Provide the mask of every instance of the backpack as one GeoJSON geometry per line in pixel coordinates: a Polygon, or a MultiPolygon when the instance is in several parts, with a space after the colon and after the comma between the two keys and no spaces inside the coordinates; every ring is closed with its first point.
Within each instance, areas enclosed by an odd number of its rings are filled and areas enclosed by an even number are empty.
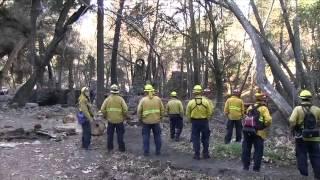
{"type": "Polygon", "coordinates": [[[318,128],[317,127],[317,122],[315,117],[310,110],[311,108],[312,107],[306,108],[302,107],[303,111],[305,115],[304,116],[303,125],[302,136],[305,138],[320,137],[320,132],[318,128]]]}
{"type": "Polygon", "coordinates": [[[260,106],[259,104],[258,106],[254,106],[251,110],[249,110],[246,116],[242,122],[243,128],[243,132],[249,135],[257,134],[256,133],[257,130],[261,130],[265,128],[264,122],[261,122],[260,119],[260,111],[259,113],[258,109],[260,106]]]}

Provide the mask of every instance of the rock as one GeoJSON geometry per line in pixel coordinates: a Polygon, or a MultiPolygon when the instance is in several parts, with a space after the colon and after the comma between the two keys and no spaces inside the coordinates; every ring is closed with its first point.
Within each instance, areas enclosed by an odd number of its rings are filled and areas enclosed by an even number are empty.
{"type": "Polygon", "coordinates": [[[61,171],[57,171],[56,170],[55,175],[59,175],[63,172],[61,171]]]}
{"type": "Polygon", "coordinates": [[[39,104],[37,103],[26,103],[25,106],[25,108],[34,108],[39,106],[39,104]]]}
{"type": "Polygon", "coordinates": [[[34,130],[38,130],[42,128],[41,124],[35,124],[34,126],[34,130]]]}
{"type": "Polygon", "coordinates": [[[36,134],[41,136],[45,136],[49,138],[57,138],[57,135],[49,132],[50,131],[40,130],[36,130],[35,132],[36,134]]]}
{"type": "Polygon", "coordinates": [[[82,170],[82,173],[87,174],[92,172],[92,170],[88,169],[84,169],[86,170],[82,170]]]}
{"type": "Polygon", "coordinates": [[[285,135],[285,133],[283,129],[279,128],[275,128],[274,130],[275,136],[278,136],[285,135]]]}
{"type": "Polygon", "coordinates": [[[38,145],[42,143],[38,140],[35,141],[31,143],[34,145],[38,145]]]}
{"type": "Polygon", "coordinates": [[[106,127],[105,123],[101,120],[94,120],[91,124],[91,134],[94,136],[99,136],[103,135],[104,131],[105,131],[106,127]]]}
{"type": "Polygon", "coordinates": [[[4,125],[4,128],[13,128],[13,126],[9,125],[4,125]]]}
{"type": "Polygon", "coordinates": [[[63,122],[64,124],[69,123],[74,123],[76,120],[76,118],[74,114],[71,113],[67,115],[63,118],[63,122]]]}
{"type": "Polygon", "coordinates": [[[13,148],[17,146],[17,143],[0,143],[0,148],[13,148]]]}
{"type": "Polygon", "coordinates": [[[10,108],[14,108],[15,109],[19,107],[19,104],[17,103],[12,103],[11,105],[10,103],[10,108]]]}
{"type": "Polygon", "coordinates": [[[0,98],[0,102],[7,102],[11,100],[12,98],[12,96],[8,95],[1,95],[0,98]]]}
{"type": "Polygon", "coordinates": [[[78,134],[76,132],[76,128],[72,126],[64,125],[59,125],[54,127],[54,132],[57,133],[66,133],[67,136],[74,135],[78,134]]]}

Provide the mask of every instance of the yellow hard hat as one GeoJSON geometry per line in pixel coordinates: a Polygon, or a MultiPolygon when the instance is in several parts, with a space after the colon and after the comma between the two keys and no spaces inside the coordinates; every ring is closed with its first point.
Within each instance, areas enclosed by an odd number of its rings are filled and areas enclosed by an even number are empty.
{"type": "Polygon", "coordinates": [[[111,87],[111,93],[119,93],[119,89],[118,85],[114,84],[112,84],[111,87]]]}
{"type": "Polygon", "coordinates": [[[88,87],[84,87],[81,89],[81,93],[83,93],[90,90],[89,89],[88,87]]]}
{"type": "Polygon", "coordinates": [[[202,91],[202,89],[201,85],[195,85],[193,89],[193,93],[201,93],[202,91]]]}
{"type": "Polygon", "coordinates": [[[170,94],[170,96],[175,97],[177,96],[177,92],[176,91],[172,91],[170,94]]]}
{"type": "Polygon", "coordinates": [[[259,93],[261,92],[255,94],[255,96],[256,100],[259,101],[266,101],[267,97],[268,96],[264,93],[259,93]]]}
{"type": "Polygon", "coordinates": [[[154,89],[152,85],[150,84],[146,84],[144,87],[144,91],[146,92],[150,92],[154,91],[154,89]]]}
{"type": "Polygon", "coordinates": [[[312,93],[310,91],[306,90],[302,90],[299,95],[300,98],[303,99],[310,99],[312,97],[312,93]]]}

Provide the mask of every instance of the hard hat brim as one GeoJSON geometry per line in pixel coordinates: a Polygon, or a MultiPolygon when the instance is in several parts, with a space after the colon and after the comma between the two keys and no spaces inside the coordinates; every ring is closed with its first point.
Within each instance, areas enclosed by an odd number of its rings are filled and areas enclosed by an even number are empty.
{"type": "Polygon", "coordinates": [[[119,93],[119,90],[113,90],[109,91],[112,93],[119,93]]]}

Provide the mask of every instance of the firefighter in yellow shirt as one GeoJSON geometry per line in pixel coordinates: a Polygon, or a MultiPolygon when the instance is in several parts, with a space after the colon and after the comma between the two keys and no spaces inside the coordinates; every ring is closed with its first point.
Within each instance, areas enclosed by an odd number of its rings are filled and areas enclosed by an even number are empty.
{"type": "Polygon", "coordinates": [[[189,101],[186,110],[186,114],[187,118],[191,121],[192,125],[192,129],[191,136],[193,145],[194,155],[193,159],[199,160],[200,158],[200,134],[203,147],[203,149],[202,154],[204,159],[206,159],[210,158],[209,153],[209,140],[210,134],[209,123],[209,119],[211,118],[213,111],[212,103],[210,103],[208,99],[206,97],[202,96],[202,87],[199,85],[195,85],[193,89],[194,98],[189,101]]]}
{"type": "Polygon", "coordinates": [[[232,91],[232,96],[226,100],[224,108],[224,113],[227,117],[228,118],[227,127],[226,126],[227,132],[225,138],[225,144],[229,144],[232,138],[233,130],[234,126],[236,130],[236,142],[241,142],[242,132],[242,124],[241,120],[244,116],[245,109],[244,108],[244,103],[242,99],[240,98],[241,94],[240,95],[240,90],[236,89],[232,91]]]}
{"type": "Polygon", "coordinates": [[[79,111],[83,113],[85,117],[86,120],[81,124],[82,128],[82,148],[88,150],[91,143],[91,123],[93,120],[94,115],[93,113],[92,106],[90,102],[89,94],[89,90],[88,87],[84,87],[81,89],[81,93],[78,100],[79,107],[79,111]]]}
{"type": "Polygon", "coordinates": [[[171,98],[168,102],[166,106],[166,111],[170,119],[170,137],[171,139],[175,139],[175,141],[179,141],[180,136],[182,131],[183,125],[183,117],[184,111],[182,103],[178,98],[177,100],[177,93],[174,91],[173,90],[170,94],[171,98]]]}
{"type": "Polygon", "coordinates": [[[124,121],[127,116],[128,109],[127,105],[124,100],[119,94],[119,88],[116,84],[112,84],[114,85],[111,85],[111,93],[104,101],[102,105],[100,110],[103,114],[104,118],[108,121],[107,132],[107,147],[108,151],[114,150],[113,149],[113,141],[114,131],[116,130],[119,151],[124,152],[125,150],[124,136],[125,130],[124,125],[124,121]]]}
{"type": "Polygon", "coordinates": [[[312,95],[310,91],[306,90],[302,90],[299,95],[301,100],[301,104],[295,107],[289,119],[290,126],[293,130],[295,134],[296,152],[297,165],[301,175],[308,176],[308,154],[314,173],[315,179],[320,179],[320,108],[316,106],[312,105],[311,100],[312,102],[312,95]]]}
{"type": "Polygon", "coordinates": [[[146,96],[141,99],[137,108],[137,112],[138,116],[142,123],[143,148],[144,152],[144,156],[149,156],[149,147],[150,131],[152,130],[154,137],[156,153],[156,155],[160,155],[161,153],[161,131],[160,122],[164,114],[164,107],[162,102],[160,98],[159,97],[154,95],[154,91],[155,91],[152,85],[148,84],[144,86],[144,91],[146,95],[146,96]]]}
{"type": "Polygon", "coordinates": [[[251,159],[251,150],[253,145],[254,147],[254,157],[253,155],[254,160],[253,171],[259,172],[260,170],[263,155],[264,149],[264,141],[267,137],[267,133],[266,129],[270,126],[272,122],[272,118],[269,112],[268,108],[266,104],[267,97],[265,94],[261,93],[255,93],[256,103],[252,106],[248,108],[248,112],[253,111],[257,112],[258,117],[257,121],[260,121],[262,125],[263,124],[261,128],[255,130],[255,132],[246,131],[246,126],[243,127],[243,136],[244,134],[242,145],[242,157],[243,169],[245,170],[249,170],[250,163],[251,159]]]}

